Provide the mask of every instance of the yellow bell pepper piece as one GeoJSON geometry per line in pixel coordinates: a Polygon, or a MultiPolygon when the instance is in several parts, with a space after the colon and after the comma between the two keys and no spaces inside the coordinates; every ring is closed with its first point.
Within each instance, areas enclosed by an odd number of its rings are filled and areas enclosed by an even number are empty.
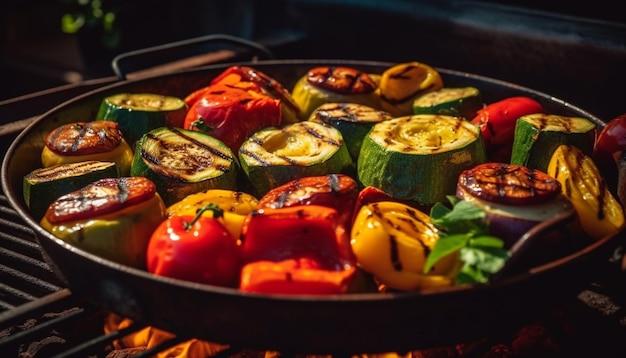
{"type": "Polygon", "coordinates": [[[624,212],[622,206],[609,191],[602,175],[591,158],[585,155],[581,150],[573,145],[559,145],[552,155],[548,167],[547,172],[561,183],[561,189],[563,194],[568,197],[576,209],[581,222],[582,229],[590,236],[595,239],[599,239],[617,232],[624,224],[624,212]]]}
{"type": "Polygon", "coordinates": [[[423,273],[426,257],[439,238],[438,229],[432,224],[429,215],[402,203],[387,201],[365,204],[360,210],[355,219],[351,233],[351,245],[359,266],[364,270],[372,274],[380,283],[389,288],[406,291],[436,287],[449,286],[453,284],[458,265],[457,255],[450,255],[442,260],[427,274],[423,273]]]}
{"type": "MultiPolygon", "coordinates": [[[[224,211],[223,222],[228,231],[236,238],[240,237],[242,227],[245,219],[248,214],[257,209],[258,201],[255,197],[247,193],[222,189],[211,189],[209,190],[189,195],[180,201],[173,204],[167,208],[167,216],[170,217],[176,215],[195,215],[197,210],[210,203],[214,204],[224,211]]],[[[203,213],[204,216],[213,217],[214,211],[208,210],[203,213]]]]}
{"type": "Polygon", "coordinates": [[[377,92],[380,102],[381,108],[395,116],[403,116],[413,114],[413,102],[415,98],[425,93],[443,88],[443,81],[439,72],[434,68],[426,64],[415,61],[411,62],[401,63],[393,66],[383,72],[377,92]]]}

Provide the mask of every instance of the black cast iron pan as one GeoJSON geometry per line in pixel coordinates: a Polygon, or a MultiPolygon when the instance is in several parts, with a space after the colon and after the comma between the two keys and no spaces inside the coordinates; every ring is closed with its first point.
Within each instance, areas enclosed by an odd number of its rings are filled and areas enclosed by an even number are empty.
{"type": "MultiPolygon", "coordinates": [[[[34,230],[48,262],[73,292],[121,315],[183,335],[250,349],[267,349],[298,353],[347,353],[405,352],[414,349],[459,343],[482,337],[495,329],[515,326],[573,296],[589,282],[608,259],[621,240],[619,235],[606,237],[583,250],[493,284],[468,288],[454,287],[438,291],[395,294],[355,294],[326,297],[297,297],[244,294],[236,290],[195,284],[157,276],[105,260],[69,245],[45,232],[30,214],[22,199],[22,179],[26,174],[40,166],[40,156],[45,136],[49,131],[63,123],[93,120],[100,102],[105,96],[121,92],[151,92],[183,97],[206,84],[230,64],[210,66],[136,80],[126,80],[85,94],[59,105],[38,118],[18,136],[7,152],[2,168],[2,186],[12,206],[34,230]]],[[[471,74],[439,69],[447,86],[471,85],[480,88],[486,103],[516,95],[530,96],[541,102],[550,113],[583,116],[602,126],[603,122],[588,112],[546,94],[512,84],[471,74]]],[[[346,65],[379,74],[393,63],[334,60],[272,60],[245,64],[253,67],[275,78],[289,88],[310,68],[321,65],[346,65]]]]}

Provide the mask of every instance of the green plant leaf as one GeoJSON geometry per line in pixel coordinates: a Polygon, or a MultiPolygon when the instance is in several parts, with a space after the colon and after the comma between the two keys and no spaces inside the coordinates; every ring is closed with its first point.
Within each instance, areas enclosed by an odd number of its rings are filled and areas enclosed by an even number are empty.
{"type": "Polygon", "coordinates": [[[453,253],[460,250],[467,245],[470,239],[470,235],[464,235],[460,234],[456,235],[447,236],[438,240],[432,250],[427,257],[427,259],[424,268],[424,273],[427,273],[431,270],[435,263],[445,256],[453,253]]]}

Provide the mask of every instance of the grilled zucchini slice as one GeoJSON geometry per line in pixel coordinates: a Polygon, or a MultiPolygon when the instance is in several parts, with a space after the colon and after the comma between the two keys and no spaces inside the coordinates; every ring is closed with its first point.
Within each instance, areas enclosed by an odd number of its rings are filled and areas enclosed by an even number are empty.
{"type": "Polygon", "coordinates": [[[342,136],[338,129],[325,124],[311,121],[294,123],[280,128],[271,127],[257,132],[243,143],[238,154],[242,169],[246,175],[252,189],[259,198],[271,189],[295,179],[310,176],[317,176],[343,172],[352,165],[352,160],[342,136]]]}
{"type": "Polygon", "coordinates": [[[563,144],[573,145],[579,149],[586,155],[591,156],[597,132],[596,124],[586,118],[537,113],[523,116],[518,119],[516,123],[512,147],[511,164],[521,165],[531,169],[538,169],[546,173],[550,159],[557,147],[563,144]]]}
{"type": "Polygon", "coordinates": [[[23,196],[26,204],[29,208],[31,213],[36,219],[40,219],[44,214],[50,204],[60,196],[81,188],[99,179],[119,177],[119,171],[115,162],[95,161],[84,161],[81,162],[62,164],[44,168],[39,168],[32,171],[23,178],[23,196]]]}
{"type": "Polygon", "coordinates": [[[357,165],[358,178],[362,185],[375,187],[398,199],[413,201],[426,206],[445,200],[446,196],[455,194],[458,177],[462,171],[484,162],[487,158],[479,127],[461,118],[441,115],[414,115],[391,119],[376,124],[364,139],[357,165]]]}
{"type": "Polygon", "coordinates": [[[187,104],[180,98],[152,93],[120,93],[104,98],[101,103],[96,118],[99,120],[109,120],[119,123],[119,127],[128,143],[133,146],[141,136],[151,130],[159,127],[168,126],[183,127],[184,121],[188,108],[187,104]]]}
{"type": "Polygon", "coordinates": [[[235,190],[237,186],[237,177],[239,166],[237,159],[232,151],[221,141],[202,132],[170,127],[160,127],[150,131],[139,139],[131,168],[131,176],[145,176],[154,182],[160,195],[168,206],[179,201],[188,195],[210,189],[218,189],[235,190]]]}
{"type": "Polygon", "coordinates": [[[357,161],[363,139],[372,127],[376,123],[392,118],[391,114],[365,105],[353,103],[329,103],[319,106],[310,116],[309,120],[325,123],[338,129],[341,133],[347,146],[349,152],[354,163],[358,162],[357,161]]]}
{"type": "Polygon", "coordinates": [[[413,105],[413,114],[440,114],[461,117],[470,120],[476,116],[478,110],[482,108],[483,104],[481,94],[478,88],[470,86],[466,87],[446,87],[421,95],[414,100],[413,105]]]}

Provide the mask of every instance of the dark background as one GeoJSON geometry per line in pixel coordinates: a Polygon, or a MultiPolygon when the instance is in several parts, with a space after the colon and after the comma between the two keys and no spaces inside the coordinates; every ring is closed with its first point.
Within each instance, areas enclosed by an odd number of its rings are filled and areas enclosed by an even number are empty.
{"type": "Polygon", "coordinates": [[[115,55],[137,49],[209,34],[227,34],[256,41],[269,47],[278,58],[344,58],[398,62],[415,60],[435,66],[486,75],[540,90],[573,103],[607,120],[626,111],[624,84],[626,80],[626,23],[617,3],[606,0],[564,6],[548,1],[450,1],[436,0],[392,1],[255,0],[182,0],[100,0],[102,8],[116,14],[113,31],[104,36],[99,22],[84,27],[75,35],[61,31],[61,18],[65,13],[85,12],[90,7],[80,6],[76,0],[48,0],[10,1],[0,3],[0,23],[2,34],[0,41],[0,102],[54,87],[113,75],[110,62],[115,55]]]}

